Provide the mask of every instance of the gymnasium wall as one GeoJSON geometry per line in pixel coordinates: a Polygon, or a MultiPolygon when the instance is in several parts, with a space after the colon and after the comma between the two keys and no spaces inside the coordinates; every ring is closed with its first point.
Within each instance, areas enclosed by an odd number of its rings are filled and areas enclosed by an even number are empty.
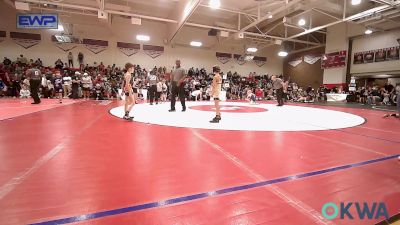
{"type": "Polygon", "coordinates": [[[400,39],[400,30],[396,30],[388,32],[372,34],[367,36],[366,35],[357,38],[353,40],[352,56],[351,63],[350,73],[359,75],[357,76],[376,74],[390,74],[395,73],[400,74],[400,60],[379,62],[359,64],[353,64],[354,58],[354,53],[391,47],[398,46],[399,44],[396,39],[400,39]]]}
{"type": "Polygon", "coordinates": [[[325,47],[320,47],[322,48],[314,49],[294,54],[290,54],[289,56],[285,58],[284,62],[283,73],[287,79],[289,76],[291,81],[296,82],[300,86],[305,87],[310,85],[316,90],[323,82],[323,75],[324,71],[321,67],[321,60],[313,64],[309,64],[303,61],[298,65],[294,67],[288,64],[290,61],[297,58],[312,54],[313,55],[322,55],[325,51],[325,47]]]}
{"type": "MultiPolygon", "coordinates": [[[[82,45],[72,50],[75,64],[78,52],[82,52],[85,56],[85,63],[92,64],[96,61],[97,63],[102,62],[106,65],[115,63],[116,65],[121,66],[128,62],[135,64],[139,64],[147,68],[151,68],[155,66],[165,66],[170,70],[174,65],[176,59],[181,59],[183,68],[196,67],[202,67],[209,69],[216,64],[220,65],[223,71],[236,71],[243,76],[247,76],[251,72],[256,72],[260,74],[282,74],[282,68],[283,60],[276,55],[279,49],[273,46],[258,52],[256,55],[267,57],[267,62],[264,66],[260,67],[253,62],[248,62],[244,65],[240,65],[232,58],[230,62],[223,64],[218,61],[215,55],[215,51],[234,53],[243,53],[244,46],[234,41],[229,41],[207,36],[207,30],[198,29],[185,26],[176,39],[176,43],[172,46],[164,46],[165,50],[164,54],[154,59],[144,53],[142,50],[133,56],[129,57],[120,52],[116,46],[116,42],[125,42],[138,43],[135,38],[137,34],[145,34],[150,36],[152,39],[144,44],[157,45],[164,45],[164,41],[167,31],[167,25],[163,23],[142,20],[142,26],[130,25],[130,20],[118,17],[114,17],[111,27],[105,22],[99,22],[98,17],[87,16],[83,16],[71,14],[70,16],[61,16],[61,23],[72,23],[72,27],[67,26],[66,28],[73,31],[73,35],[83,38],[106,40],[109,41],[109,47],[104,51],[98,54],[92,53],[82,45]],[[201,48],[196,48],[188,46],[189,42],[195,39],[202,41],[205,46],[201,48]]],[[[51,39],[51,35],[59,33],[51,30],[26,30],[16,29],[16,12],[2,2],[0,2],[0,30],[7,30],[7,39],[0,43],[0,55],[1,59],[6,56],[14,60],[21,54],[27,57],[35,59],[40,57],[45,65],[54,65],[54,62],[59,58],[65,62],[67,61],[67,53],[55,46],[51,39]],[[24,32],[29,33],[40,33],[42,37],[42,41],[37,45],[30,48],[26,49],[16,44],[9,36],[10,31],[24,32]]]]}

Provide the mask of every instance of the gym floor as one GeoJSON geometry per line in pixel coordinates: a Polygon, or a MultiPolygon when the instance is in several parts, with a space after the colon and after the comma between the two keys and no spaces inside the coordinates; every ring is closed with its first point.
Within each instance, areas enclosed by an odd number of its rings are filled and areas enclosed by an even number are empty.
{"type": "MultiPolygon", "coordinates": [[[[383,111],[351,107],[307,104],[291,104],[280,109],[298,106],[304,109],[319,109],[346,113],[365,119],[358,125],[345,128],[314,130],[262,131],[195,128],[138,121],[129,122],[112,115],[112,109],[117,109],[123,102],[113,101],[66,101],[62,105],[55,100],[43,100],[41,105],[31,106],[29,100],[0,99],[0,225],[27,224],[116,224],[120,225],[135,224],[145,225],[162,224],[190,225],[199,224],[233,224],[237,225],[272,224],[308,225],[313,224],[376,224],[383,219],[361,220],[355,216],[354,220],[336,218],[328,221],[321,214],[321,207],[329,201],[338,205],[342,202],[384,202],[390,217],[400,212],[400,147],[400,120],[393,118],[382,119],[383,111]]],[[[275,102],[263,102],[263,106],[272,114],[275,102]]],[[[138,108],[152,110],[148,104],[139,104],[138,108]]],[[[205,110],[210,120],[214,113],[205,110]]],[[[167,102],[156,107],[168,107],[167,102]]],[[[187,110],[186,114],[195,113],[194,110],[187,110]]],[[[251,117],[251,113],[241,112],[246,116],[251,117]]],[[[354,206],[350,211],[356,215],[354,206]]],[[[193,121],[202,117],[192,117],[193,121]]]]}

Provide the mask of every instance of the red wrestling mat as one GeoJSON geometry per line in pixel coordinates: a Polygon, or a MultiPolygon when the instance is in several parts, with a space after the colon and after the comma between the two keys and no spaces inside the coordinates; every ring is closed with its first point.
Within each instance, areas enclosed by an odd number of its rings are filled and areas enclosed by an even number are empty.
{"type": "Polygon", "coordinates": [[[57,99],[41,99],[41,104],[36,105],[32,105],[33,99],[14,99],[8,98],[10,99],[0,99],[0,120],[3,120],[12,118],[37,112],[54,108],[75,103],[78,101],[68,99],[64,99],[62,104],[59,103],[57,99]]]}

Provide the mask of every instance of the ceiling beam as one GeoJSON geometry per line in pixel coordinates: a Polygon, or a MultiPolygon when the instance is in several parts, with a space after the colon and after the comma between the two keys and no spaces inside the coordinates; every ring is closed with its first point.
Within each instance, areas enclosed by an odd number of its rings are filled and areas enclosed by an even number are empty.
{"type": "MultiPolygon", "coordinates": [[[[249,32],[244,32],[245,35],[249,36],[260,37],[266,39],[264,40],[269,40],[264,38],[269,38],[282,40],[286,40],[288,41],[302,43],[312,45],[320,45],[320,43],[307,41],[304,41],[296,39],[286,39],[283,37],[267,35],[257,33],[249,32]]],[[[231,29],[218,27],[207,25],[193,23],[189,23],[189,22],[184,25],[190,26],[208,29],[214,29],[236,33],[239,31],[237,30],[231,29]]]]}
{"type": "Polygon", "coordinates": [[[327,16],[337,20],[340,20],[341,18],[335,16],[330,14],[318,9],[314,8],[312,10],[319,13],[327,16]]]}
{"type": "Polygon", "coordinates": [[[260,9],[260,10],[265,9],[267,9],[275,5],[280,4],[284,4],[285,2],[285,0],[278,1],[274,0],[271,1],[266,3],[264,2],[266,4],[259,5],[244,9],[244,11],[248,12],[260,9]]]}
{"type": "MultiPolygon", "coordinates": [[[[303,30],[307,30],[306,28],[302,27],[287,23],[284,23],[284,27],[285,26],[289,27],[303,30]]],[[[328,32],[322,31],[318,31],[320,30],[314,32],[318,33],[325,34],[328,32]]]]}
{"type": "Polygon", "coordinates": [[[274,16],[275,15],[298,3],[303,0],[293,0],[283,6],[278,8],[278,9],[273,10],[272,12],[260,18],[241,29],[239,32],[242,32],[248,30],[248,29],[253,27],[266,20],[270,17],[270,15],[274,16]]]}
{"type": "MultiPolygon", "coordinates": [[[[253,14],[240,11],[236,10],[233,10],[225,8],[219,8],[216,10],[218,10],[234,13],[244,15],[250,16],[256,18],[257,18],[257,15],[253,14]]],[[[209,8],[210,8],[212,7],[206,4],[199,4],[199,6],[209,8]]]]}
{"type": "Polygon", "coordinates": [[[320,45],[320,43],[315,42],[305,41],[293,38],[286,38],[277,36],[265,35],[256,33],[248,32],[244,32],[244,34],[252,36],[268,38],[276,39],[285,41],[296,42],[305,44],[314,45],[320,45]]]}
{"type": "Polygon", "coordinates": [[[178,6],[176,7],[173,15],[175,16],[175,20],[177,21],[177,24],[170,24],[169,26],[168,33],[168,42],[171,42],[182,28],[189,18],[194,12],[200,4],[201,0],[182,0],[178,2],[178,6]]]}
{"type": "Polygon", "coordinates": [[[366,10],[362,12],[356,14],[337,21],[332,22],[325,25],[320,26],[312,28],[298,34],[294,35],[288,38],[296,38],[322,29],[338,24],[344,22],[353,21],[357,19],[360,19],[364,17],[369,16],[375,13],[384,11],[390,8],[392,8],[392,6],[384,5],[385,6],[381,6],[366,10]]]}

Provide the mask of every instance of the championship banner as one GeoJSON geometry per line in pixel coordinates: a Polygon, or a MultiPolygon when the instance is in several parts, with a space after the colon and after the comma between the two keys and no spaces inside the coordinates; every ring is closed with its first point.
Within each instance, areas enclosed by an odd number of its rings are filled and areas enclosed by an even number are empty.
{"type": "Polygon", "coordinates": [[[334,68],[343,67],[346,65],[346,61],[347,51],[338,51],[340,52],[335,52],[331,53],[323,54],[321,64],[321,68],[323,69],[327,69],[334,68]]]}
{"type": "Polygon", "coordinates": [[[224,64],[230,61],[231,57],[232,59],[232,54],[228,53],[216,52],[216,56],[218,61],[219,61],[223,64],[224,64]]]}
{"type": "Polygon", "coordinates": [[[321,59],[321,55],[305,55],[303,59],[303,61],[309,64],[314,64],[321,59]]]}
{"type": "Polygon", "coordinates": [[[364,62],[364,55],[361,51],[361,53],[354,53],[354,59],[353,64],[363,64],[364,62]]]}
{"type": "Polygon", "coordinates": [[[129,57],[139,52],[140,48],[140,44],[126,43],[121,42],[117,42],[117,46],[120,51],[124,54],[129,57]]]}
{"type": "Polygon", "coordinates": [[[266,57],[262,57],[254,56],[253,60],[257,66],[261,67],[266,64],[267,59],[266,57]]]}
{"type": "Polygon", "coordinates": [[[244,65],[246,63],[245,58],[244,56],[238,54],[234,54],[234,58],[239,65],[244,65]]]}
{"type": "Polygon", "coordinates": [[[164,47],[162,46],[145,45],[144,45],[143,44],[143,49],[147,55],[148,55],[154,59],[155,58],[156,58],[164,53],[164,47]]]}
{"type": "Polygon", "coordinates": [[[89,39],[83,39],[82,43],[84,44],[86,48],[95,54],[97,54],[107,49],[108,45],[108,41],[99,40],[89,39]]]}
{"type": "Polygon", "coordinates": [[[66,39],[62,37],[64,36],[54,35],[52,35],[51,40],[52,38],[52,40],[58,48],[66,52],[67,52],[77,47],[80,42],[79,39],[74,39],[64,40],[66,39]]]}
{"type": "Polygon", "coordinates": [[[399,53],[400,47],[398,46],[396,47],[388,48],[387,51],[387,60],[399,60],[399,53]]]}
{"type": "Polygon", "coordinates": [[[41,35],[39,34],[26,33],[14,32],[10,32],[10,36],[15,43],[27,49],[38,44],[41,40],[41,35]]]}
{"type": "Polygon", "coordinates": [[[374,62],[375,52],[376,51],[367,51],[363,53],[364,55],[364,63],[370,63],[374,62]]]}
{"type": "Polygon", "coordinates": [[[287,63],[293,67],[295,67],[300,64],[303,60],[303,57],[299,57],[301,58],[297,58],[293,59],[287,63]]]}
{"type": "Polygon", "coordinates": [[[0,31],[0,43],[4,41],[6,38],[6,31],[0,31]]]}
{"type": "Polygon", "coordinates": [[[375,62],[380,62],[385,61],[387,60],[386,56],[387,52],[387,49],[378,49],[380,50],[375,50],[375,62]]]}

